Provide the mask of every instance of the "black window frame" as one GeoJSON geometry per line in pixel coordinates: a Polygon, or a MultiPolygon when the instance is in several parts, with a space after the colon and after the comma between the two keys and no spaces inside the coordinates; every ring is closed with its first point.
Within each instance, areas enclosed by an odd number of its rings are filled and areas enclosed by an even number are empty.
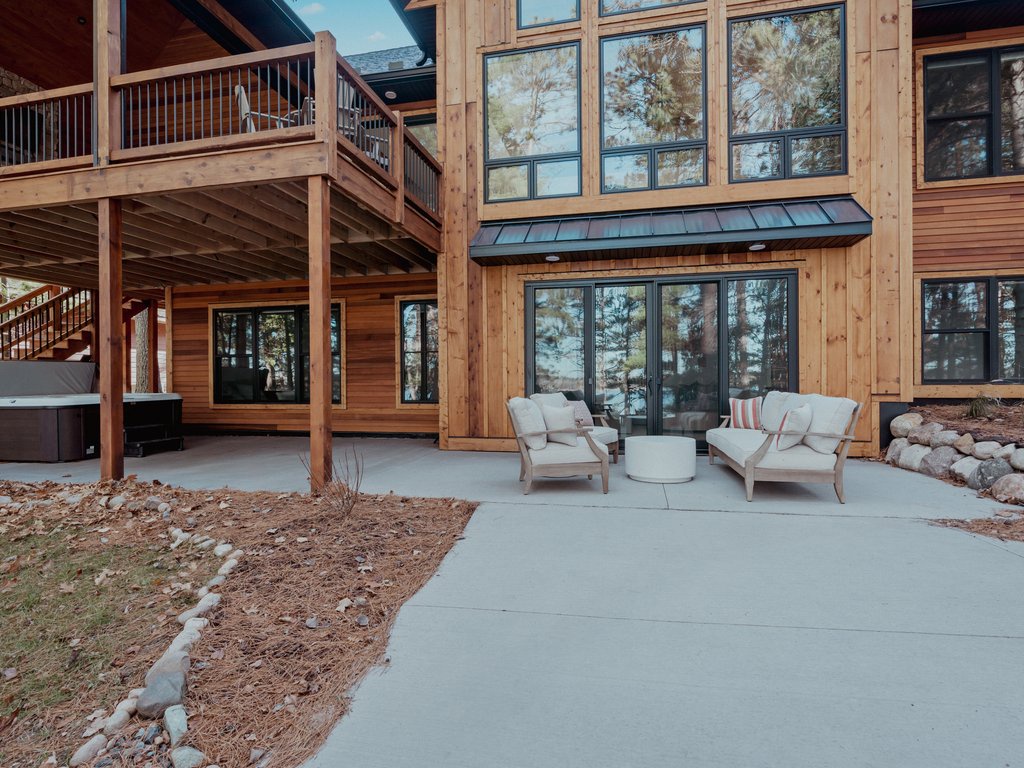
{"type": "Polygon", "coordinates": [[[1003,53],[1024,53],[1024,44],[989,48],[982,48],[945,54],[926,55],[922,60],[922,91],[921,96],[923,128],[922,165],[924,182],[936,182],[979,179],[1024,175],[1024,168],[1007,171],[1002,170],[1002,111],[1000,58],[1003,53]],[[929,117],[928,85],[928,63],[988,57],[989,93],[989,109],[985,111],[954,113],[937,117],[929,117]],[[977,120],[986,119],[989,127],[986,136],[988,144],[988,172],[966,175],[933,176],[928,173],[927,154],[930,140],[936,125],[965,120],[977,120]]]}
{"type": "Polygon", "coordinates": [[[576,16],[573,18],[527,24],[523,24],[522,4],[522,0],[516,0],[516,22],[518,30],[529,30],[544,27],[563,24],[578,24],[581,20],[581,5],[580,0],[576,0],[575,4],[576,10],[576,16]]]}
{"type": "MultiPolygon", "coordinates": [[[[303,361],[309,356],[309,343],[304,337],[303,314],[309,314],[309,304],[281,305],[224,306],[211,308],[210,326],[213,373],[213,404],[218,405],[264,405],[301,406],[309,404],[309,399],[302,396],[306,386],[303,361]],[[259,315],[264,312],[271,313],[293,312],[295,325],[295,347],[294,354],[296,399],[285,401],[260,399],[259,372],[259,315]],[[217,317],[221,314],[249,314],[252,325],[252,384],[253,400],[223,399],[222,390],[222,373],[221,358],[230,356],[218,354],[217,339],[217,317]]],[[[332,384],[332,404],[341,405],[344,398],[344,328],[342,320],[342,306],[340,302],[331,302],[331,314],[337,319],[338,335],[338,354],[342,385],[335,397],[332,384]]]]}
{"type": "MultiPolygon", "coordinates": [[[[524,385],[527,395],[536,392],[536,314],[535,290],[539,289],[584,288],[584,315],[583,326],[584,352],[584,400],[592,411],[595,407],[595,389],[596,375],[592,350],[596,340],[595,288],[608,286],[643,285],[647,287],[646,302],[656,301],[662,286],[718,282],[718,347],[719,405],[720,413],[728,413],[729,387],[728,304],[728,287],[730,282],[763,279],[785,279],[787,288],[788,362],[788,386],[791,390],[799,385],[799,276],[798,271],[787,269],[669,275],[654,277],[547,280],[527,282],[524,287],[524,385]]],[[[647,311],[648,360],[654,354],[659,354],[662,346],[662,330],[658,312],[647,311]]],[[[661,408],[661,383],[648,398],[656,410],[661,408]]],[[[658,412],[649,407],[649,418],[653,420],[658,412]]]]}
{"type": "Polygon", "coordinates": [[[847,175],[849,171],[848,146],[849,121],[848,114],[848,34],[846,2],[821,5],[728,18],[727,28],[727,63],[725,75],[727,80],[728,163],[730,184],[740,184],[770,181],[839,176],[847,175]],[[840,67],[840,124],[807,128],[794,128],[756,133],[735,134],[733,130],[733,84],[732,73],[733,51],[733,24],[782,17],[803,15],[830,10],[840,10],[839,31],[841,56],[840,67]],[[841,144],[840,155],[841,163],[840,170],[806,174],[793,174],[791,143],[795,140],[839,135],[841,144]],[[780,143],[781,155],[781,175],[743,179],[737,179],[734,172],[733,147],[737,145],[770,142],[780,143]]]}
{"type": "Polygon", "coordinates": [[[482,59],[483,121],[483,188],[485,204],[498,204],[536,200],[547,200],[583,196],[582,87],[582,41],[576,40],[517,49],[484,55],[482,59]],[[487,91],[488,87],[487,70],[488,61],[502,57],[570,47],[576,48],[576,150],[572,152],[561,152],[510,158],[491,159],[488,132],[489,123],[487,91]],[[536,193],[537,166],[560,161],[575,161],[577,165],[577,192],[568,194],[540,195],[536,193]],[[527,166],[527,195],[523,197],[492,199],[490,195],[488,176],[490,170],[498,168],[523,166],[527,166]]]}
{"type": "MultiPolygon", "coordinates": [[[[440,367],[440,349],[430,350],[425,348],[420,350],[420,370],[421,380],[426,381],[428,377],[428,354],[432,351],[438,355],[437,382],[434,387],[435,397],[431,398],[406,399],[405,373],[406,339],[403,317],[406,307],[417,305],[438,308],[438,298],[432,298],[400,299],[398,310],[399,326],[398,330],[399,344],[399,402],[403,405],[435,405],[439,403],[440,367]]],[[[421,345],[425,346],[429,336],[427,332],[428,312],[422,311],[420,315],[420,331],[421,345]]],[[[440,328],[438,328],[438,339],[440,342],[440,328]]]]}
{"type": "Polygon", "coordinates": [[[1024,383],[1024,378],[996,378],[992,376],[994,369],[999,363],[999,285],[1004,282],[1024,282],[1024,273],[1020,276],[980,276],[922,280],[921,285],[920,341],[921,359],[921,382],[926,385],[948,385],[985,383],[1010,385],[1024,383]],[[927,318],[924,296],[927,287],[933,285],[969,284],[983,282],[986,286],[986,324],[984,328],[952,328],[928,329],[927,318]],[[927,378],[925,370],[925,338],[929,336],[967,334],[984,335],[984,365],[985,377],[977,379],[941,379],[927,378]]]}
{"type": "Polygon", "coordinates": [[[598,11],[600,17],[609,17],[627,14],[653,12],[665,8],[691,4],[703,1],[701,0],[671,0],[654,6],[611,11],[606,11],[604,7],[604,0],[598,0],[598,11]]]}
{"type": "Polygon", "coordinates": [[[707,22],[702,21],[696,23],[611,35],[599,38],[599,119],[600,165],[599,169],[601,194],[622,194],[669,189],[686,189],[708,185],[708,80],[707,55],[708,45],[707,22]],[[703,139],[630,145],[609,148],[605,146],[605,43],[610,41],[689,30],[700,28],[702,35],[701,65],[702,69],[702,93],[703,139]],[[657,163],[659,154],[670,151],[700,149],[703,153],[703,166],[702,181],[696,184],[660,185],[657,180],[657,163]],[[610,157],[639,155],[648,154],[648,186],[631,189],[608,189],[605,182],[605,158],[610,157]]]}

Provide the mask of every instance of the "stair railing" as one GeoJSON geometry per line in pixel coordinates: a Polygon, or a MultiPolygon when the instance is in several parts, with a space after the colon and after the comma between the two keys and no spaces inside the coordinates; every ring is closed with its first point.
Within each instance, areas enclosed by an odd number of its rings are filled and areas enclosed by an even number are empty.
{"type": "Polygon", "coordinates": [[[28,304],[27,308],[0,323],[0,360],[22,360],[35,358],[61,341],[90,325],[93,320],[89,289],[70,288],[37,304],[28,304]]]}

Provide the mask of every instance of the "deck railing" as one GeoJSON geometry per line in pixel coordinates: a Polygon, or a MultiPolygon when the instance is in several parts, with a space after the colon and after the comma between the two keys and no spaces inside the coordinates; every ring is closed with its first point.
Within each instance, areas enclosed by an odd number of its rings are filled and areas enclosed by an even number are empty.
{"type": "Polygon", "coordinates": [[[67,289],[42,303],[22,312],[0,324],[0,359],[16,360],[33,358],[43,351],[92,323],[92,306],[89,291],[84,289],[67,289]]]}
{"type": "Polygon", "coordinates": [[[398,121],[393,111],[387,107],[346,61],[339,55],[337,59],[338,103],[338,132],[342,140],[352,146],[393,179],[392,167],[393,149],[398,121]]]}
{"type": "Polygon", "coordinates": [[[311,134],[315,119],[314,52],[312,43],[286,48],[116,76],[111,80],[120,104],[121,116],[120,149],[113,153],[114,160],[144,154],[152,154],[154,149],[196,151],[200,141],[213,146],[264,140],[258,135],[273,132],[311,134]]]}
{"type": "Polygon", "coordinates": [[[0,169],[44,163],[53,165],[82,158],[91,158],[93,152],[92,127],[92,114],[93,92],[91,83],[70,87],[21,95],[0,99],[0,169]]]}
{"type": "Polygon", "coordinates": [[[0,326],[17,315],[30,310],[46,302],[64,289],[58,286],[50,284],[41,286],[20,296],[0,304],[0,326]]]}
{"type": "Polygon", "coordinates": [[[440,211],[440,184],[442,169],[440,164],[409,130],[405,128],[403,137],[404,155],[404,185],[406,196],[435,219],[440,211]]]}

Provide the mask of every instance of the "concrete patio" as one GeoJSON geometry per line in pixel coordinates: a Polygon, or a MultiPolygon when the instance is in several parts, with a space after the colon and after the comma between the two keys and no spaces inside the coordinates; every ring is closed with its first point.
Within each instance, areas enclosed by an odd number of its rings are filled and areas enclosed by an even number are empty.
{"type": "MultiPolygon", "coordinates": [[[[520,494],[516,455],[441,453],[426,440],[337,440],[336,457],[354,443],[365,465],[363,490],[408,495],[453,496],[483,501],[461,540],[428,585],[402,608],[393,632],[387,666],[372,672],[354,693],[352,711],[340,722],[309,768],[356,764],[372,768],[676,766],[1018,766],[1024,747],[1024,614],[1020,608],[1024,547],[930,525],[926,518],[984,516],[1002,506],[936,480],[867,461],[848,464],[846,505],[837,504],[830,486],[763,485],[748,504],[738,475],[701,460],[695,482],[674,486],[635,484],[614,466],[608,496],[587,480],[538,481],[530,497],[520,494]]],[[[299,458],[304,438],[193,438],[185,452],[128,461],[127,472],[186,486],[304,490],[307,482],[299,458]]],[[[91,462],[65,465],[0,465],[4,478],[95,480],[97,467],[91,462]]]]}

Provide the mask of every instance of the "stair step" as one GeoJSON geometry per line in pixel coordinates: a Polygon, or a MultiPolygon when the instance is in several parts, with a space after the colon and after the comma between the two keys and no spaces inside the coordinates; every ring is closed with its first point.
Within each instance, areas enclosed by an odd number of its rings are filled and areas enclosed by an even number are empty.
{"type": "Polygon", "coordinates": [[[147,440],[125,441],[124,450],[125,455],[132,457],[139,458],[158,453],[170,451],[179,451],[183,450],[184,446],[182,437],[166,437],[147,440]]]}

